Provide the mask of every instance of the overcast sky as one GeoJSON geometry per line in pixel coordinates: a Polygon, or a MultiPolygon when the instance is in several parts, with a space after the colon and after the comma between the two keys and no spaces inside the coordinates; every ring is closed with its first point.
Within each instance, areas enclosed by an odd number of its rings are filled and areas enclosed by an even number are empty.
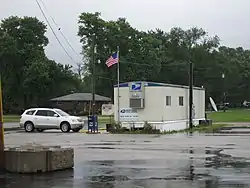
{"type": "MultiPolygon", "coordinates": [[[[52,16],[77,53],[81,53],[81,45],[77,36],[78,27],[77,23],[79,14],[85,12],[101,12],[103,18],[107,20],[115,20],[119,17],[125,17],[130,22],[132,26],[138,29],[143,30],[159,28],[168,31],[175,26],[181,27],[185,29],[194,26],[202,27],[212,35],[217,34],[220,38],[222,44],[233,47],[240,46],[250,49],[250,0],[42,0],[48,9],[44,9],[48,17],[52,16]]],[[[39,19],[45,21],[37,5],[35,0],[0,0],[0,19],[8,17],[12,15],[23,16],[35,16],[39,19]]],[[[48,57],[62,63],[69,63],[74,65],[62,49],[48,27],[47,35],[50,42],[46,50],[48,57]]],[[[76,55],[63,39],[59,32],[56,31],[63,44],[74,60],[79,62],[81,59],[80,55],[76,55]]],[[[52,20],[50,19],[51,24],[53,24],[52,20]]]]}

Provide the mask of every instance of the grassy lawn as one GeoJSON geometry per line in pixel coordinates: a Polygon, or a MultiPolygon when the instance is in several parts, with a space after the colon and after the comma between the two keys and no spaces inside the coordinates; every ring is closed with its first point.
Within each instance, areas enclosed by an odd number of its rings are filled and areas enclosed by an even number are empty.
{"type": "Polygon", "coordinates": [[[114,117],[112,116],[113,117],[105,116],[98,116],[98,123],[101,124],[107,124],[114,123],[114,117]]]}
{"type": "Polygon", "coordinates": [[[209,126],[197,126],[192,129],[188,129],[177,131],[169,131],[162,133],[165,134],[172,134],[181,133],[192,132],[207,133],[212,133],[216,132],[222,128],[228,125],[224,124],[213,124],[209,126]]]}
{"type": "MultiPolygon", "coordinates": [[[[3,120],[5,120],[3,121],[7,123],[10,122],[19,122],[20,118],[20,116],[18,115],[4,115],[3,120]]],[[[113,123],[114,121],[113,117],[110,118],[109,116],[98,116],[98,120],[99,124],[106,124],[113,123]]]]}
{"type": "Polygon", "coordinates": [[[224,112],[212,112],[208,113],[208,118],[213,120],[213,122],[250,122],[250,110],[244,109],[229,109],[228,111],[224,112]]]}
{"type": "Polygon", "coordinates": [[[19,122],[20,118],[20,116],[18,115],[4,115],[3,117],[3,121],[6,122],[19,122]]]}
{"type": "MultiPolygon", "coordinates": [[[[228,111],[224,112],[208,112],[208,118],[213,120],[213,122],[250,122],[250,110],[244,109],[229,109],[228,111]]],[[[105,116],[98,116],[98,120],[99,124],[107,124],[115,122],[113,117],[105,116]]],[[[4,115],[3,120],[4,118],[4,122],[19,122],[20,116],[18,115],[4,115]]]]}

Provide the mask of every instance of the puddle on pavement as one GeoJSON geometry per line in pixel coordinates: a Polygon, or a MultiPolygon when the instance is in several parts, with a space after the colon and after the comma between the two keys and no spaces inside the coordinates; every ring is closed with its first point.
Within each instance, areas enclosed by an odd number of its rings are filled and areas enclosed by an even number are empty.
{"type": "MultiPolygon", "coordinates": [[[[235,187],[250,187],[250,181],[249,177],[250,171],[250,155],[248,156],[246,145],[240,145],[247,142],[249,138],[245,138],[244,142],[236,143],[234,141],[226,142],[222,139],[218,139],[218,142],[213,142],[210,147],[205,144],[209,139],[213,139],[213,137],[200,136],[198,140],[189,135],[189,137],[183,138],[166,137],[166,140],[159,140],[157,137],[152,140],[145,141],[145,139],[120,141],[104,141],[83,143],[84,147],[75,153],[78,155],[75,159],[75,169],[71,170],[46,174],[28,175],[0,174],[0,188],[15,188],[21,186],[27,188],[113,188],[142,187],[147,188],[176,187],[195,188],[202,187],[206,188],[235,187]],[[234,151],[234,155],[226,153],[226,151],[234,151]],[[104,159],[106,160],[97,160],[98,157],[104,159]],[[245,156],[236,155],[240,153],[245,156]],[[192,147],[187,146],[192,144],[192,147]]],[[[241,139],[239,136],[232,139],[241,139]]]]}
{"type": "Polygon", "coordinates": [[[106,146],[113,145],[121,145],[121,143],[84,143],[84,145],[88,146],[89,145],[91,146],[98,145],[96,146],[101,145],[108,145],[106,146]]]}

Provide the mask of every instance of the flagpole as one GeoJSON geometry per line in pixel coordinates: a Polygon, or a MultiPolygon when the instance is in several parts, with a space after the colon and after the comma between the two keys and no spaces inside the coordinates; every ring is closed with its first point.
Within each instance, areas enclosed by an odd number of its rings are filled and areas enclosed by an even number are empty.
{"type": "Polygon", "coordinates": [[[120,68],[119,63],[120,65],[119,52],[120,54],[119,50],[119,46],[117,46],[117,55],[118,59],[117,68],[117,106],[118,110],[117,108],[118,112],[118,123],[120,123],[120,91],[119,93],[120,86],[119,88],[120,80],[120,68]]]}

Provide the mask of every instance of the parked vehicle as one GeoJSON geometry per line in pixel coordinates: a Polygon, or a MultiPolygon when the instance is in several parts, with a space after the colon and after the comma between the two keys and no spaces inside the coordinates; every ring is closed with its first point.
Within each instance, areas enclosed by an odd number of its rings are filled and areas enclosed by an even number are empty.
{"type": "Polygon", "coordinates": [[[71,130],[74,132],[78,132],[83,128],[84,124],[84,120],[80,117],[72,116],[65,112],[60,109],[46,108],[33,108],[23,111],[25,112],[21,115],[20,122],[20,127],[25,129],[26,132],[32,132],[35,130],[42,132],[45,130],[54,129],[59,129],[63,132],[68,132],[71,130]]]}

